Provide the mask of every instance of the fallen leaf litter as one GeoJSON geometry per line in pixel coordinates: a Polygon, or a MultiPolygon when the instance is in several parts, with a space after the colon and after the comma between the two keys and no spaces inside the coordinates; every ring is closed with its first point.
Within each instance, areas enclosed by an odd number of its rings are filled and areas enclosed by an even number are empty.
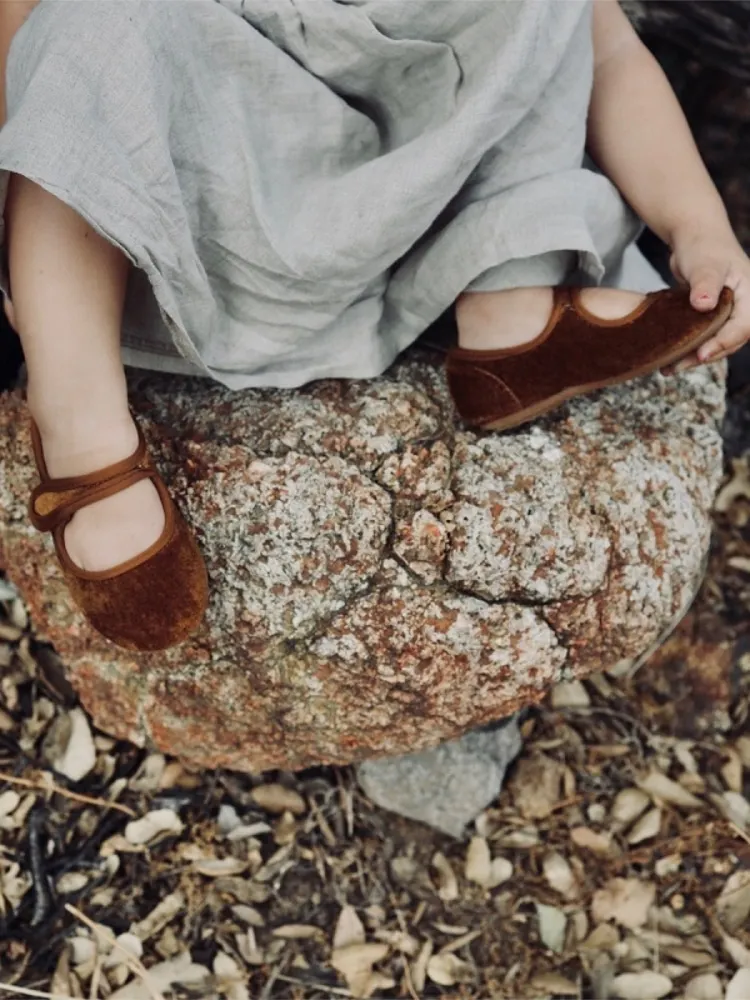
{"type": "Polygon", "coordinates": [[[345,768],[249,777],[222,772],[192,774],[159,753],[147,753],[97,732],[58,679],[64,674],[52,651],[32,637],[25,609],[9,584],[0,577],[0,988],[3,995],[120,1000],[278,1000],[328,1000],[333,997],[479,1000],[530,997],[608,997],[625,999],[749,1000],[750,988],[750,657],[741,643],[750,600],[750,493],[746,457],[734,458],[718,502],[716,542],[699,608],[717,607],[738,644],[737,679],[725,720],[716,715],[692,738],[663,686],[663,672],[646,667],[633,676],[617,671],[559,685],[524,721],[525,748],[497,802],[482,814],[461,843],[372,807],[345,768]]]}

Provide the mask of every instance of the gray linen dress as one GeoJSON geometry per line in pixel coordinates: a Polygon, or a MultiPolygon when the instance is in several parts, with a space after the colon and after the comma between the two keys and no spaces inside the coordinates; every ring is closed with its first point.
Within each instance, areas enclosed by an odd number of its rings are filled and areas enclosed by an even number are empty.
{"type": "MultiPolygon", "coordinates": [[[[467,289],[486,290],[565,281],[624,284],[622,265],[640,225],[610,181],[584,164],[585,123],[592,82],[591,2],[581,0],[42,0],[13,41],[7,73],[8,121],[0,133],[2,193],[10,171],[26,175],[73,207],[133,261],[123,332],[123,360],[140,367],[208,376],[233,389],[255,386],[294,387],[322,377],[371,378],[382,371],[467,289]]],[[[643,272],[630,286],[660,287],[655,271],[643,272]]]]}

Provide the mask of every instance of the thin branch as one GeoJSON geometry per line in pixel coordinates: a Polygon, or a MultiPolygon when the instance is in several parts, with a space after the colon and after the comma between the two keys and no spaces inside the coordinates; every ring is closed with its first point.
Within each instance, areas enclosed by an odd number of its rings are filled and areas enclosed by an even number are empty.
{"type": "Polygon", "coordinates": [[[86,804],[119,811],[133,818],[137,818],[138,814],[131,808],[115,802],[104,799],[96,798],[70,791],[52,782],[37,781],[16,777],[0,771],[0,783],[5,782],[38,791],[51,791],[73,800],[86,804]]]}
{"type": "Polygon", "coordinates": [[[65,909],[69,912],[78,920],[94,931],[95,935],[101,936],[111,944],[113,948],[123,955],[124,962],[133,973],[142,979],[151,996],[151,1000],[165,1000],[162,994],[154,985],[148,971],[141,962],[119,943],[109,929],[96,923],[71,904],[65,904],[65,909]]]}

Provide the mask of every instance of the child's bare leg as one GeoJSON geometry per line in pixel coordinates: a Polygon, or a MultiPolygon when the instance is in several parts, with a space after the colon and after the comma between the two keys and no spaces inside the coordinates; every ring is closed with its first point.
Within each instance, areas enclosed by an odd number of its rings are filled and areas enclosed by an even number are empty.
{"type": "MultiPolygon", "coordinates": [[[[492,292],[464,292],[456,302],[456,319],[461,347],[475,350],[498,349],[520,345],[531,340],[542,332],[550,316],[553,299],[552,289],[548,287],[531,287],[492,292]]],[[[603,319],[617,319],[630,313],[643,299],[642,294],[606,288],[583,289],[582,300],[588,310],[603,319]]]]}
{"type": "MultiPolygon", "coordinates": [[[[129,412],[124,373],[120,357],[120,325],[129,264],[121,253],[89,227],[77,213],[25,177],[11,176],[6,208],[13,319],[24,349],[28,372],[28,404],[42,436],[45,458],[50,476],[61,477],[89,473],[130,456],[137,446],[137,432],[129,412]]],[[[66,546],[73,562],[87,570],[105,570],[142,552],[159,537],[164,525],[163,507],[153,484],[144,481],[76,513],[66,529],[66,546]]]]}

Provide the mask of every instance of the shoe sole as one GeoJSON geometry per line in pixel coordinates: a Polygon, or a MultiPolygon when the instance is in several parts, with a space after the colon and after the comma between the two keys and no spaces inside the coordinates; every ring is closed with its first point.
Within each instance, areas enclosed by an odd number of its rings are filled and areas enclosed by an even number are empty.
{"type": "Polygon", "coordinates": [[[706,343],[726,321],[732,313],[733,305],[730,303],[725,310],[716,317],[709,327],[692,341],[658,360],[631,371],[626,375],[569,388],[533,406],[528,407],[502,419],[479,425],[479,429],[487,431],[500,431],[512,429],[537,419],[576,397],[624,383],[636,378],[643,377],[682,360],[706,343]]]}

